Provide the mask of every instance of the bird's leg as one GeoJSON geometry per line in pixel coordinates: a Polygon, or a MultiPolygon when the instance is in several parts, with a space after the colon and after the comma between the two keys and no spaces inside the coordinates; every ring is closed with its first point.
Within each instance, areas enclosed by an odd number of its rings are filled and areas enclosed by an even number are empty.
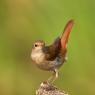
{"type": "Polygon", "coordinates": [[[52,83],[53,80],[55,75],[55,72],[53,72],[52,76],[49,77],[47,81],[48,83],[52,83]]]}
{"type": "Polygon", "coordinates": [[[54,69],[54,72],[52,76],[47,80],[49,83],[53,83],[58,77],[58,69],[54,69]]]}
{"type": "Polygon", "coordinates": [[[58,69],[54,69],[54,77],[52,81],[52,83],[57,79],[59,74],[58,73],[58,69]]]}

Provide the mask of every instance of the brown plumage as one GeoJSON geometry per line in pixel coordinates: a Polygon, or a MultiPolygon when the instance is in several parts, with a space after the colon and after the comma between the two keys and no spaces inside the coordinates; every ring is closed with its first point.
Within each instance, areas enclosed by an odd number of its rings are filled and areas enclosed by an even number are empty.
{"type": "Polygon", "coordinates": [[[51,45],[47,46],[46,47],[44,41],[40,40],[34,42],[32,50],[31,57],[35,64],[40,68],[44,70],[53,71],[54,71],[54,76],[49,79],[48,81],[50,82],[54,81],[54,79],[58,77],[58,68],[64,63],[66,55],[67,50],[67,46],[69,35],[71,31],[72,27],[74,23],[73,20],[70,20],[66,25],[62,34],[60,38],[59,36],[51,45]]]}

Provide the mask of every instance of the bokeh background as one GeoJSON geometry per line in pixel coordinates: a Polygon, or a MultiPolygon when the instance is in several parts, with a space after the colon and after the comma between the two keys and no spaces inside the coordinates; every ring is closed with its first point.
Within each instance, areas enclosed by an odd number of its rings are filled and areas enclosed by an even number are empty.
{"type": "Polygon", "coordinates": [[[36,67],[31,61],[30,57],[32,44],[34,40],[38,39],[42,39],[46,41],[47,45],[51,43],[57,36],[61,34],[64,27],[68,20],[73,19],[75,20],[75,24],[71,33],[68,45],[68,61],[60,69],[60,75],[58,79],[54,84],[60,88],[65,90],[66,91],[71,95],[95,95],[95,0],[0,0],[0,95],[35,95],[35,91],[39,86],[42,81],[47,79],[52,73],[46,72],[43,71],[37,68],[36,67]]]}

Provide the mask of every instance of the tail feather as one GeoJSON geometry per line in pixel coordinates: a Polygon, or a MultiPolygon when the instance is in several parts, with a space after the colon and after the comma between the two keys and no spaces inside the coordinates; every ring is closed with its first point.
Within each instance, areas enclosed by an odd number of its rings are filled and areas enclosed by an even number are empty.
{"type": "Polygon", "coordinates": [[[75,21],[72,20],[68,21],[68,22],[65,27],[64,30],[64,31],[61,37],[61,46],[63,49],[66,48],[66,45],[68,42],[69,35],[73,26],[74,22],[75,21]]]}

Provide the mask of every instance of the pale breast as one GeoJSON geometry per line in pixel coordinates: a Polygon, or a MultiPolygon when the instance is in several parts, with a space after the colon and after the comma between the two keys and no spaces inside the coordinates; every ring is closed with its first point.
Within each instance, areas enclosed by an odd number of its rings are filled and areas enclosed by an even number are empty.
{"type": "Polygon", "coordinates": [[[37,51],[39,52],[32,51],[31,56],[32,59],[35,63],[40,64],[44,61],[45,58],[43,57],[45,57],[42,51],[37,51]]]}

